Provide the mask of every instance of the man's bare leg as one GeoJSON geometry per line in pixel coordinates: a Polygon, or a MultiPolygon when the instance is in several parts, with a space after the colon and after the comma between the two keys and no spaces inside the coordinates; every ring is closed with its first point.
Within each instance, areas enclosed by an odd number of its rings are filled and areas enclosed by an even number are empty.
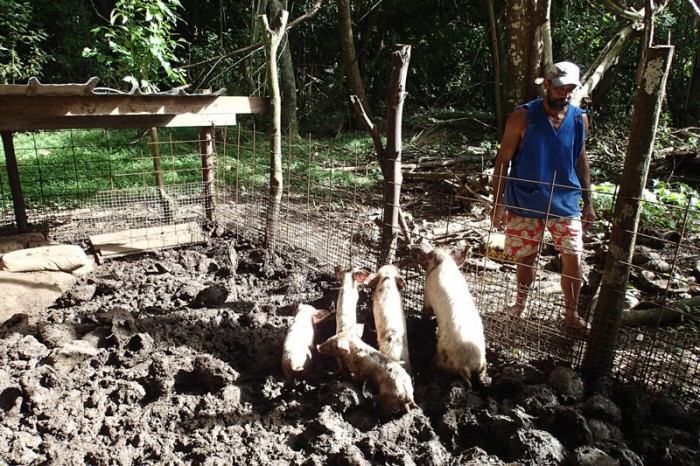
{"type": "Polygon", "coordinates": [[[589,331],[589,327],[586,321],[581,318],[577,310],[581,286],[582,286],[582,277],[581,254],[571,254],[561,253],[562,263],[562,268],[561,285],[565,303],[565,316],[564,321],[565,325],[582,331],[587,335],[589,331]]]}
{"type": "Polygon", "coordinates": [[[506,313],[511,316],[520,316],[526,308],[530,290],[530,288],[534,280],[535,274],[534,264],[537,254],[533,254],[520,260],[516,268],[516,274],[517,292],[515,305],[507,306],[506,313]]]}

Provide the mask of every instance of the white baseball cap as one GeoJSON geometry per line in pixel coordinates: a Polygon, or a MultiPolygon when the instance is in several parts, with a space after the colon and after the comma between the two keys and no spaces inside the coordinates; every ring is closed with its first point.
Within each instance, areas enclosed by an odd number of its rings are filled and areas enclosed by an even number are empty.
{"type": "Polygon", "coordinates": [[[547,69],[544,76],[545,79],[550,81],[556,87],[560,87],[570,85],[581,86],[580,77],[580,69],[576,64],[566,61],[551,64],[547,69]]]}

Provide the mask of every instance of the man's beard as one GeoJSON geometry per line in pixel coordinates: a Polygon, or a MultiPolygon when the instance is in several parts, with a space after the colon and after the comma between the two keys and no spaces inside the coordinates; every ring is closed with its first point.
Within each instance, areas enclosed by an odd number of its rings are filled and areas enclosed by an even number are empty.
{"type": "Polygon", "coordinates": [[[570,99],[565,98],[557,99],[553,98],[550,93],[546,93],[546,97],[548,105],[551,109],[558,111],[563,110],[569,105],[570,99]]]}

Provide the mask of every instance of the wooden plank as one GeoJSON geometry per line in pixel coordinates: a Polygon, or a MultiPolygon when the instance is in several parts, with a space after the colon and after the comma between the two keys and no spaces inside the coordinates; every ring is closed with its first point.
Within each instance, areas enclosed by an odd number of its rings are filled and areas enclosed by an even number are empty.
{"type": "Polygon", "coordinates": [[[227,126],[236,124],[236,115],[216,115],[212,116],[206,115],[138,115],[136,116],[110,116],[94,117],[84,116],[49,118],[38,116],[27,119],[15,119],[11,121],[0,121],[0,132],[3,128],[12,127],[14,131],[31,131],[39,129],[47,130],[62,129],[78,129],[101,128],[126,129],[137,129],[155,127],[163,128],[171,127],[227,126]]]}
{"type": "Polygon", "coordinates": [[[236,114],[261,113],[267,111],[268,99],[260,97],[219,96],[203,95],[190,96],[144,95],[57,96],[53,95],[37,96],[6,96],[0,96],[0,131],[22,131],[42,129],[96,128],[111,127],[115,128],[168,127],[224,126],[236,124],[236,114]]]}
{"type": "Polygon", "coordinates": [[[200,226],[195,222],[181,224],[142,228],[90,236],[89,239],[96,253],[103,257],[117,257],[178,246],[188,244],[202,242],[205,238],[200,226]]]}

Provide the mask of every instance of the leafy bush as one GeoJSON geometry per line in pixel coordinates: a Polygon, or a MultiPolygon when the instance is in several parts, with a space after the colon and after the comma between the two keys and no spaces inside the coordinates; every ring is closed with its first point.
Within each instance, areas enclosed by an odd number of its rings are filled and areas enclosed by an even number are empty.
{"type": "MultiPolygon", "coordinates": [[[[678,230],[685,224],[685,230],[695,231],[699,228],[695,227],[700,219],[700,212],[698,208],[700,204],[698,192],[686,184],[678,182],[674,183],[653,179],[651,189],[645,188],[642,195],[642,209],[640,221],[643,225],[665,229],[678,230]]],[[[618,186],[610,182],[592,185],[591,198],[599,217],[608,221],[612,219],[613,205],[618,186]]]]}
{"type": "Polygon", "coordinates": [[[176,38],[175,28],[180,19],[178,11],[182,6],[179,0],[118,0],[111,15],[109,26],[100,26],[92,30],[94,35],[108,44],[109,52],[103,52],[97,48],[86,47],[83,52],[83,56],[96,58],[98,62],[114,67],[116,73],[132,86],[150,92],[158,92],[158,83],[172,83],[185,84],[185,70],[173,68],[172,63],[178,60],[176,51],[187,43],[183,38],[176,38]]]}
{"type": "Polygon", "coordinates": [[[33,10],[30,2],[21,2],[6,0],[0,0],[0,83],[14,83],[21,80],[25,80],[32,76],[41,75],[43,65],[50,59],[48,51],[42,48],[47,37],[43,30],[33,30],[31,25],[33,10]]]}

